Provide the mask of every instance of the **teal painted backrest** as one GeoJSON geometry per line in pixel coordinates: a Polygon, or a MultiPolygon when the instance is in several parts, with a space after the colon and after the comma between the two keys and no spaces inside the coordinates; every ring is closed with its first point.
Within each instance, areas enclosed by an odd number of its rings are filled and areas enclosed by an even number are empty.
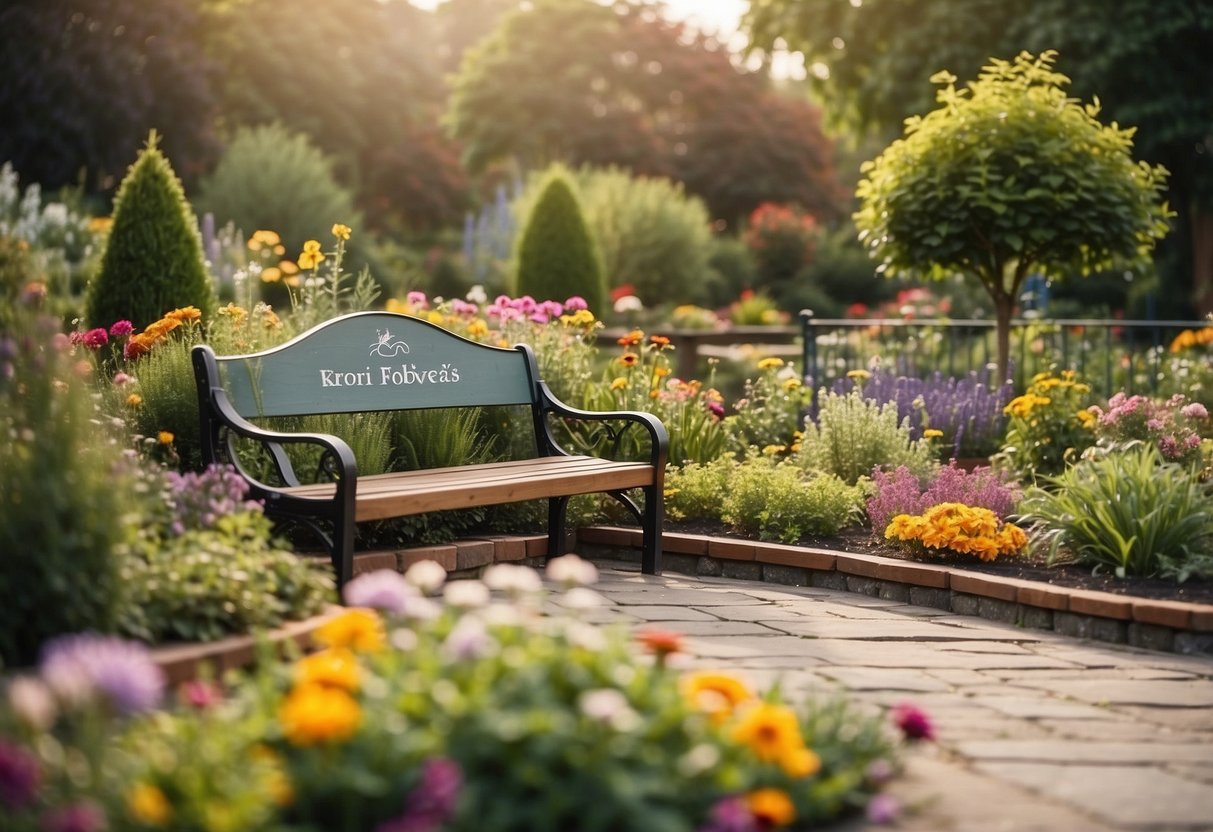
{"type": "Polygon", "coordinates": [[[323,323],[283,345],[257,354],[217,357],[224,387],[237,411],[247,417],[450,407],[533,404],[536,394],[533,364],[528,351],[480,345],[420,319],[386,312],[354,313],[323,323]]]}

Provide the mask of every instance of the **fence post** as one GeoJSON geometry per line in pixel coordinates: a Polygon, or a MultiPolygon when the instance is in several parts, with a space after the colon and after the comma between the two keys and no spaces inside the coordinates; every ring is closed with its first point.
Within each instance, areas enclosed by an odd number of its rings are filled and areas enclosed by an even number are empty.
{"type": "Polygon", "coordinates": [[[809,417],[815,420],[818,412],[817,387],[819,380],[819,372],[815,329],[813,323],[814,312],[810,309],[802,309],[799,314],[802,326],[802,353],[803,357],[802,372],[803,381],[810,391],[809,417]]]}

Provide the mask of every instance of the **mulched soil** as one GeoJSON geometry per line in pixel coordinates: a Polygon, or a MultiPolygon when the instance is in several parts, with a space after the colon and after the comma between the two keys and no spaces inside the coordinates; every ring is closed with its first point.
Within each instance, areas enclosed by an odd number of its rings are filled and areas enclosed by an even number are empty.
{"type": "MultiPolygon", "coordinates": [[[[1088,568],[1071,565],[1049,566],[1043,563],[1024,560],[1001,560],[990,563],[956,557],[927,562],[993,575],[1052,584],[1057,586],[1092,590],[1146,598],[1213,604],[1213,579],[1191,579],[1181,584],[1168,580],[1132,577],[1123,579],[1110,575],[1093,575],[1088,568]]],[[[909,561],[905,553],[864,529],[851,529],[832,537],[805,537],[793,544],[859,554],[869,554],[909,561]]],[[[725,524],[707,522],[666,522],[665,530],[670,531],[742,539],[747,537],[730,530],[725,524]]]]}

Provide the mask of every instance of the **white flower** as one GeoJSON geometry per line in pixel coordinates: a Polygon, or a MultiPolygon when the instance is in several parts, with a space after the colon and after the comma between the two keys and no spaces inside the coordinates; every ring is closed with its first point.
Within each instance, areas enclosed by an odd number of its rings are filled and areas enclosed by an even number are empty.
{"type": "Polygon", "coordinates": [[[606,605],[606,599],[598,593],[583,587],[574,587],[566,592],[562,597],[560,602],[564,607],[574,610],[588,610],[606,605]]]}
{"type": "Polygon", "coordinates": [[[626,698],[619,690],[611,688],[603,688],[583,692],[579,697],[578,704],[582,713],[591,720],[606,724],[618,731],[627,731],[636,727],[640,721],[638,715],[630,706],[626,698]]]}
{"type": "Polygon", "coordinates": [[[633,295],[624,295],[615,301],[613,309],[617,313],[637,312],[643,310],[644,306],[641,300],[637,297],[633,295]]]}
{"type": "Polygon", "coordinates": [[[599,652],[607,647],[607,640],[600,628],[580,621],[563,622],[562,631],[569,644],[592,652],[599,652]]]}
{"type": "Polygon", "coordinates": [[[494,564],[486,569],[482,578],[488,589],[504,592],[512,596],[540,592],[543,587],[542,582],[537,572],[531,568],[510,564],[494,564]]]}
{"type": "Polygon", "coordinates": [[[9,684],[7,693],[11,711],[30,728],[39,731],[46,731],[54,722],[57,715],[57,707],[53,696],[48,688],[41,681],[29,676],[23,676],[15,679],[9,684]]]}
{"type": "Polygon", "coordinates": [[[716,767],[720,759],[720,752],[716,747],[705,743],[701,743],[693,747],[680,758],[676,764],[679,772],[685,777],[695,777],[716,767]]]}
{"type": "Polygon", "coordinates": [[[490,593],[485,584],[477,580],[459,580],[447,584],[444,591],[444,600],[449,606],[466,609],[472,609],[482,607],[488,604],[490,600],[490,593]]]}
{"type": "MultiPolygon", "coordinates": [[[[475,616],[462,617],[443,643],[442,652],[450,658],[460,661],[466,661],[482,657],[496,647],[496,642],[489,633],[483,621],[475,616]]],[[[450,586],[457,586],[458,582],[450,586]]]]}
{"type": "Polygon", "coordinates": [[[565,587],[576,586],[588,586],[598,581],[598,570],[593,564],[573,554],[569,554],[550,560],[546,568],[546,578],[565,587]]]}
{"type": "Polygon", "coordinates": [[[486,303],[488,299],[486,291],[483,285],[477,284],[471,287],[465,297],[468,302],[482,305],[486,303]]]}
{"type": "Polygon", "coordinates": [[[446,580],[447,574],[445,569],[435,561],[429,560],[423,560],[412,564],[404,574],[405,580],[426,594],[434,594],[442,587],[446,580]]]}

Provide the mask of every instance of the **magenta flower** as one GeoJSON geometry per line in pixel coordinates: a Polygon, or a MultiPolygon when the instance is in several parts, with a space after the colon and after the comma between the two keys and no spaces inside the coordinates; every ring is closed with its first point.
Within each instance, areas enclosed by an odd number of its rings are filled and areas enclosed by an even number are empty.
{"type": "Polygon", "coordinates": [[[42,780],[42,771],[37,757],[29,749],[0,740],[0,805],[13,810],[19,810],[33,803],[41,786],[42,780]]]}
{"type": "Polygon", "coordinates": [[[479,307],[475,304],[459,299],[451,300],[451,309],[453,314],[464,316],[471,316],[477,314],[479,307]]]}
{"type": "Polygon", "coordinates": [[[49,688],[68,704],[83,703],[99,692],[122,714],[132,714],[152,709],[158,705],[162,696],[165,682],[163,674],[143,645],[116,638],[87,633],[59,637],[43,645],[40,673],[49,688]]]}
{"type": "Polygon", "coordinates": [[[88,348],[92,350],[98,350],[107,343],[109,339],[106,328],[95,328],[84,333],[81,339],[82,343],[88,348]]]}
{"type": "Polygon", "coordinates": [[[95,803],[86,800],[53,809],[44,814],[40,820],[40,827],[43,832],[100,832],[107,828],[106,816],[103,809],[95,803]]]}
{"type": "Polygon", "coordinates": [[[196,679],[183,684],[178,692],[181,702],[188,706],[197,710],[206,710],[220,703],[223,699],[223,693],[219,686],[212,682],[196,679]]]}
{"type": "Polygon", "coordinates": [[[710,401],[705,404],[707,409],[716,419],[723,419],[725,414],[725,409],[721,403],[714,401],[710,401]]]}
{"type": "Polygon", "coordinates": [[[582,296],[573,296],[564,301],[564,307],[566,311],[578,311],[588,309],[588,303],[582,296]]]}
{"type": "Polygon", "coordinates": [[[743,800],[735,795],[719,800],[711,809],[707,823],[700,827],[696,832],[758,832],[758,826],[755,817],[743,800]]]}
{"type": "Polygon", "coordinates": [[[117,321],[111,325],[109,332],[109,336],[117,338],[128,336],[132,333],[134,328],[132,322],[126,319],[117,321]]]}
{"type": "Polygon", "coordinates": [[[433,758],[423,763],[420,781],[405,799],[404,813],[377,826],[375,832],[437,832],[454,814],[463,782],[462,771],[456,762],[445,758],[433,758]]]}
{"type": "Polygon", "coordinates": [[[894,706],[891,713],[894,723],[907,739],[912,741],[923,740],[934,740],[935,736],[934,726],[929,716],[921,709],[911,703],[901,702],[894,706]]]}
{"type": "Polygon", "coordinates": [[[114,385],[119,387],[123,386],[133,380],[133,377],[126,373],[119,370],[114,376],[112,380],[114,385]]]}

